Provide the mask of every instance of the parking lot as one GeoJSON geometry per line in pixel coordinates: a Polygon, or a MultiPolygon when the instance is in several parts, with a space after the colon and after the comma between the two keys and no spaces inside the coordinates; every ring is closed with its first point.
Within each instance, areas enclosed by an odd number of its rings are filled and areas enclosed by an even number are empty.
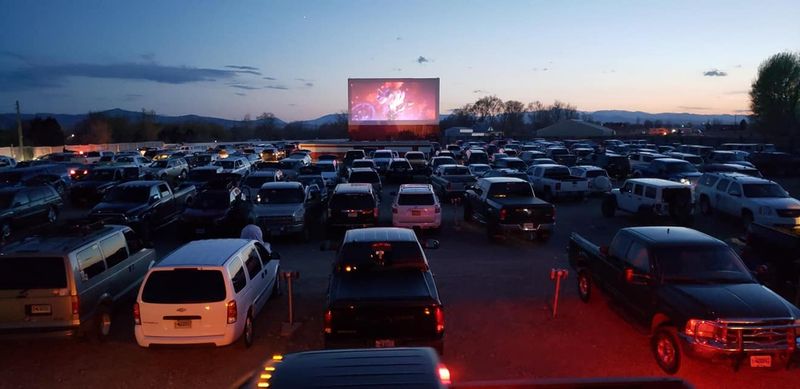
{"type": "MultiPolygon", "coordinates": [[[[483,226],[463,221],[461,208],[445,205],[443,216],[445,226],[440,236],[441,248],[426,251],[445,307],[446,327],[444,362],[449,366],[455,382],[502,379],[631,376],[664,376],[652,358],[647,332],[629,323],[599,295],[586,305],[578,299],[572,272],[563,286],[556,319],[550,316],[554,285],[549,278],[551,268],[567,268],[566,248],[570,233],[579,233],[596,242],[609,242],[618,229],[638,224],[635,218],[624,215],[609,219],[601,217],[599,197],[583,201],[558,203],[556,232],[546,244],[512,238],[489,244],[483,226]]],[[[66,387],[226,387],[274,354],[322,348],[322,316],[332,253],[318,249],[324,236],[320,228],[308,244],[292,240],[272,240],[273,249],[281,253],[281,269],[300,271],[300,279],[295,282],[295,319],[303,324],[290,338],[280,336],[281,323],[287,319],[287,295],[272,300],[256,320],[256,340],[252,348],[245,348],[242,342],[223,348],[204,347],[151,349],[140,348],[134,340],[131,307],[115,312],[111,340],[101,343],[72,339],[3,339],[0,343],[0,388],[57,386],[66,387]]],[[[798,368],[761,370],[744,367],[735,373],[730,365],[692,360],[679,374],[700,388],[741,387],[758,388],[796,386],[798,368]]],[[[694,228],[724,240],[739,237],[743,232],[735,220],[714,216],[696,216],[694,228]]],[[[179,245],[177,226],[171,225],[156,233],[156,248],[160,258],[179,245]]],[[[384,188],[381,210],[382,225],[391,224],[390,194],[397,186],[384,188]]],[[[61,217],[79,216],[84,210],[68,209],[61,217]]],[[[785,186],[796,196],[792,185],[785,186]]]]}

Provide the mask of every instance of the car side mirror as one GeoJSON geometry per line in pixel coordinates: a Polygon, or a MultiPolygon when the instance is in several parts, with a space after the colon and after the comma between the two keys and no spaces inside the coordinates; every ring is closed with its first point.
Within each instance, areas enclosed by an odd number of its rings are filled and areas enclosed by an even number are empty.
{"type": "Polygon", "coordinates": [[[624,271],[624,276],[625,282],[632,284],[641,285],[645,284],[651,279],[649,275],[645,274],[638,273],[632,268],[626,268],[624,271]]]}
{"type": "Polygon", "coordinates": [[[281,259],[281,257],[279,253],[274,251],[270,253],[270,259],[279,260],[281,259]]]}
{"type": "Polygon", "coordinates": [[[438,249],[440,246],[440,241],[439,241],[435,239],[426,239],[425,241],[424,239],[422,246],[426,249],[438,249]]]}
{"type": "MultiPolygon", "coordinates": [[[[158,201],[158,197],[154,195],[149,198],[149,204],[153,204],[158,201]]],[[[187,202],[188,204],[188,201],[187,202]]]]}
{"type": "Polygon", "coordinates": [[[607,256],[609,255],[609,246],[605,246],[605,245],[599,247],[599,250],[602,255],[607,256]]]}

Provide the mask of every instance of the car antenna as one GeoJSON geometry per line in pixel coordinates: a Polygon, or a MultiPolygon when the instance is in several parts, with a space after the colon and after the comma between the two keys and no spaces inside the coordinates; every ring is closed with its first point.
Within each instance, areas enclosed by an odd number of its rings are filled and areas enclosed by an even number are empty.
{"type": "Polygon", "coordinates": [[[670,230],[670,228],[667,228],[667,234],[669,234],[670,230]]]}

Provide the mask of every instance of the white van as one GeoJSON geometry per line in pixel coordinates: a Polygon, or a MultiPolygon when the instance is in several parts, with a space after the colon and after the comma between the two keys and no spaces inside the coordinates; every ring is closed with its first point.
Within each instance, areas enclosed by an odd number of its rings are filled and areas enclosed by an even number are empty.
{"type": "Polygon", "coordinates": [[[279,291],[279,255],[272,253],[259,241],[240,239],[213,239],[193,241],[174,251],[149,271],[141,287],[134,308],[135,336],[139,346],[148,347],[153,344],[212,344],[219,346],[231,344],[243,335],[245,344],[248,348],[253,342],[253,321],[270,297],[279,291]]]}

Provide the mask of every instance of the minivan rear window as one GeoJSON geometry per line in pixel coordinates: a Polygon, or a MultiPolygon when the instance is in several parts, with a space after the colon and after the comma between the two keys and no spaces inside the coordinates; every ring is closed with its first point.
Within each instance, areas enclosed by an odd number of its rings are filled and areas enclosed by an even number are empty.
{"type": "Polygon", "coordinates": [[[147,303],[166,304],[197,303],[217,302],[225,300],[226,290],[221,270],[174,269],[175,270],[155,271],[150,274],[144,286],[142,293],[142,301],[147,303]]]}
{"type": "Polygon", "coordinates": [[[56,289],[65,288],[67,285],[65,264],[63,259],[58,257],[4,257],[0,259],[0,266],[3,270],[0,274],[0,290],[39,289],[56,289]]]}

